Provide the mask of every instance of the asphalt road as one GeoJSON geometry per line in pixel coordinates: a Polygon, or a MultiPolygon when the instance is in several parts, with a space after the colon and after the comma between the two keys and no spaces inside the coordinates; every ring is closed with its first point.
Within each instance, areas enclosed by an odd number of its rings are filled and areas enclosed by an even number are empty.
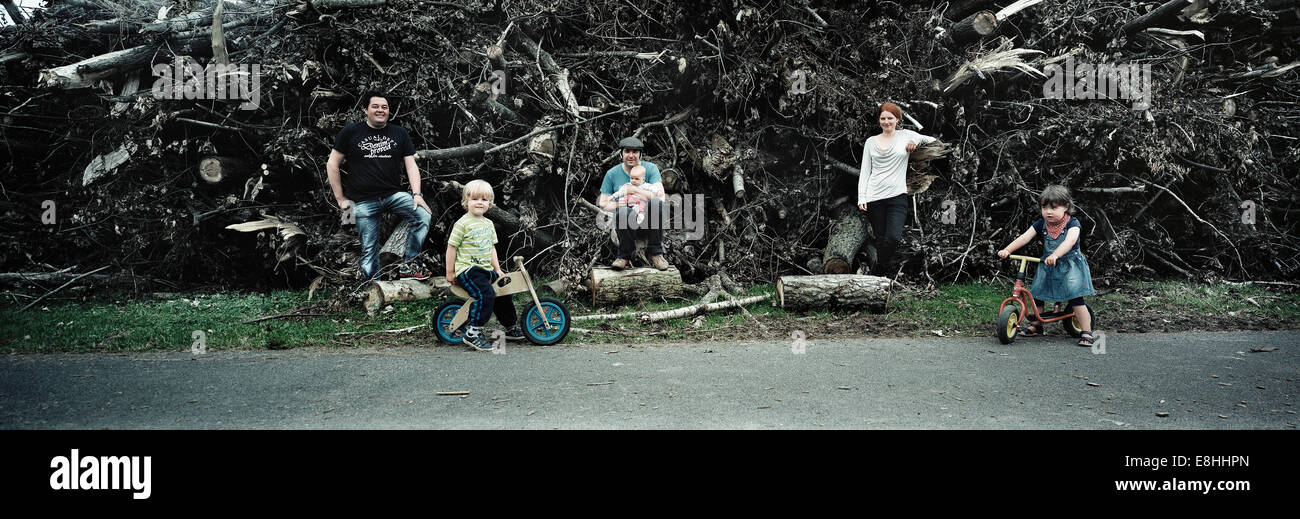
{"type": "Polygon", "coordinates": [[[1296,429],[1300,371],[1300,331],[1155,334],[1108,334],[1104,355],[1074,345],[1062,337],[1031,338],[1004,347],[991,338],[820,340],[812,333],[801,355],[792,343],[536,346],[509,342],[504,354],[470,351],[461,347],[130,354],[11,355],[0,358],[0,429],[628,429],[1296,429]]]}

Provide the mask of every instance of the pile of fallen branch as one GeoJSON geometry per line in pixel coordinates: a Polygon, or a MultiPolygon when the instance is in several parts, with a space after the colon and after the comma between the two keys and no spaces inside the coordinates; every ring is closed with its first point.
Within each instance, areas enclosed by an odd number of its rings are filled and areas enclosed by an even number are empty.
{"type": "Polygon", "coordinates": [[[578,291],[614,251],[594,205],[603,172],[618,161],[613,143],[630,134],[647,141],[646,158],[662,167],[669,194],[704,195],[704,238],[688,241],[686,229],[668,232],[667,255],[688,286],[722,275],[745,286],[787,274],[860,273],[875,259],[870,227],[854,207],[863,140],[879,131],[875,108],[888,99],[905,106],[904,127],[939,138],[945,145],[914,155],[913,208],[901,253],[906,274],[946,282],[1007,271],[993,253],[1033,222],[1037,194],[1051,182],[1071,186],[1085,227],[1085,248],[1097,277],[1290,278],[1300,269],[1293,204],[1298,173],[1296,2],[1223,0],[1118,3],[1095,0],[937,2],[933,5],[729,2],[725,3],[429,2],[410,0],[253,0],[242,2],[135,0],[56,0],[0,31],[0,144],[11,159],[2,173],[0,271],[47,273],[73,264],[103,266],[151,279],[244,286],[304,286],[313,280],[354,287],[358,279],[356,230],[341,219],[325,181],[324,164],[336,132],[361,117],[362,91],[390,91],[395,119],[415,139],[426,194],[435,211],[425,262],[437,273],[449,225],[460,215],[459,186],[477,177],[495,185],[501,257],[523,255],[538,278],[559,278],[578,291]],[[258,65],[260,99],[157,99],[158,72],[179,59],[205,64],[258,65]],[[1103,62],[1150,70],[1150,106],[1140,107],[1122,91],[1096,96],[1051,74],[1067,67],[1073,84],[1103,62]]]}

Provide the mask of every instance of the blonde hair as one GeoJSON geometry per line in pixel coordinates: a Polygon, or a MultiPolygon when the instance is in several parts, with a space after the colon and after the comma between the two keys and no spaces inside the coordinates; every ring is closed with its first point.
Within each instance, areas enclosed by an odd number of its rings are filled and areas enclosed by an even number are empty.
{"type": "Polygon", "coordinates": [[[461,205],[464,209],[468,210],[468,202],[473,195],[486,195],[490,203],[494,200],[494,193],[490,184],[484,180],[476,179],[468,183],[464,186],[461,205]]]}

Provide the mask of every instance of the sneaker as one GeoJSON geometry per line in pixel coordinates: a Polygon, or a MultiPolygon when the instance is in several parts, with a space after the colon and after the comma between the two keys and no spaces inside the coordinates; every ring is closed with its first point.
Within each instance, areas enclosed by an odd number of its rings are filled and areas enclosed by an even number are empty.
{"type": "Polygon", "coordinates": [[[622,270],[628,268],[630,264],[628,260],[621,258],[617,258],[611,265],[612,270],[622,270]]]}
{"type": "Polygon", "coordinates": [[[650,259],[654,267],[659,270],[663,271],[669,269],[670,265],[662,255],[653,255],[650,259]]]}
{"type": "Polygon", "coordinates": [[[522,340],[526,338],[524,333],[522,329],[519,325],[515,325],[505,330],[505,339],[511,341],[517,341],[522,340]]]}
{"type": "Polygon", "coordinates": [[[490,340],[481,333],[474,333],[474,330],[472,330],[466,334],[463,340],[463,343],[480,351],[487,351],[491,350],[493,346],[490,340]]]}
{"type": "Polygon", "coordinates": [[[410,267],[412,266],[404,264],[399,267],[399,279],[408,280],[406,279],[421,281],[429,279],[432,275],[429,271],[425,271],[421,269],[410,267]]]}

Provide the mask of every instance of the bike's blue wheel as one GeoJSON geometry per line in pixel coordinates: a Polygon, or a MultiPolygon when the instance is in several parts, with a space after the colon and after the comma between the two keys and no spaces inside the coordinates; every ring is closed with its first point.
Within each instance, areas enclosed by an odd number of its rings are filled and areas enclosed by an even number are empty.
{"type": "Polygon", "coordinates": [[[549,297],[540,297],[539,300],[542,311],[538,311],[538,305],[529,301],[523,315],[521,325],[525,334],[531,343],[541,345],[551,345],[560,342],[568,334],[570,327],[569,313],[566,305],[560,300],[549,297]],[[546,324],[550,324],[550,329],[547,328],[546,324]]]}
{"type": "Polygon", "coordinates": [[[432,318],[432,323],[439,340],[445,343],[454,345],[461,344],[463,338],[453,334],[455,330],[449,329],[450,325],[456,314],[464,304],[461,300],[449,300],[438,307],[434,312],[432,318]]]}

